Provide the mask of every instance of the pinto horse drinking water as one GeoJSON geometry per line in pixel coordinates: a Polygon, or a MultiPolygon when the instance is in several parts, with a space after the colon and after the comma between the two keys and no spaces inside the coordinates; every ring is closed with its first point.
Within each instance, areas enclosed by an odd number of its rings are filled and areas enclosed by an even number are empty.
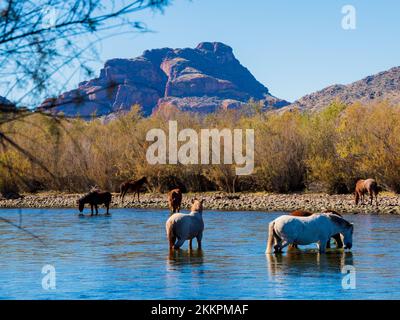
{"type": "Polygon", "coordinates": [[[87,194],[78,200],[79,211],[82,213],[84,208],[85,203],[89,203],[91,207],[91,216],[93,216],[93,207],[95,207],[96,213],[97,216],[98,214],[98,205],[100,204],[104,204],[106,208],[106,214],[109,215],[109,207],[111,202],[112,196],[110,192],[101,192],[97,190],[96,191],[92,191],[87,194]]]}
{"type": "Polygon", "coordinates": [[[149,184],[148,183],[148,181],[146,177],[142,177],[141,179],[134,181],[136,180],[130,180],[123,182],[120,186],[120,198],[123,203],[123,201],[126,194],[126,193],[130,192],[137,193],[138,199],[138,203],[139,201],[139,194],[140,190],[145,183],[149,184]]]}
{"type": "Polygon", "coordinates": [[[367,193],[368,194],[370,198],[370,205],[374,204],[373,203],[374,195],[375,197],[376,205],[378,205],[378,198],[379,188],[377,183],[376,180],[372,179],[368,179],[366,180],[358,180],[356,184],[354,195],[355,195],[355,203],[357,206],[360,200],[363,205],[364,201],[364,197],[367,193]]]}
{"type": "Polygon", "coordinates": [[[323,213],[319,214],[314,214],[308,217],[299,217],[287,215],[281,216],[274,220],[269,225],[269,230],[266,253],[269,254],[282,252],[282,249],[291,244],[304,245],[308,245],[314,243],[318,243],[320,253],[324,253],[326,250],[326,243],[332,236],[339,233],[343,236],[343,240],[346,249],[351,249],[352,245],[353,229],[354,229],[353,225],[344,219],[334,214],[323,213]]]}
{"type": "MultiPolygon", "coordinates": [[[[306,217],[308,217],[314,214],[308,211],[300,210],[295,210],[290,213],[291,216],[306,217]]],[[[335,240],[336,244],[336,248],[343,248],[343,243],[340,234],[336,234],[331,237],[335,240]]],[[[332,214],[334,214],[340,217],[343,217],[337,212],[332,210],[328,210],[323,213],[332,214]]],[[[326,248],[331,248],[331,243],[330,238],[327,243],[326,248]]],[[[295,245],[291,245],[290,247],[297,248],[297,245],[293,244],[295,245]]]]}

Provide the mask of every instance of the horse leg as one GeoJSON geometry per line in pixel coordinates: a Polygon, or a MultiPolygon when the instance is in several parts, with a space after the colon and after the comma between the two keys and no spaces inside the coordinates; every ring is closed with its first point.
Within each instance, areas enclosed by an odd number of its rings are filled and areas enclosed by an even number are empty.
{"type": "Polygon", "coordinates": [[[137,190],[138,202],[140,202],[139,195],[139,190],[137,190]]]}
{"type": "Polygon", "coordinates": [[[198,234],[196,238],[197,240],[198,245],[198,249],[201,250],[202,246],[202,238],[203,234],[201,233],[199,234],[198,234]]]}
{"type": "Polygon", "coordinates": [[[95,206],[96,215],[98,215],[98,206],[96,203],[95,206]]]}
{"type": "Polygon", "coordinates": [[[331,248],[331,240],[329,239],[326,244],[326,248],[329,249],[331,248]]]}
{"type": "Polygon", "coordinates": [[[109,202],[105,204],[106,208],[106,215],[109,215],[109,209],[110,203],[109,202]]]}
{"type": "Polygon", "coordinates": [[[287,241],[285,240],[283,241],[282,241],[280,245],[279,252],[282,253],[283,249],[291,244],[287,241]]]}
{"type": "Polygon", "coordinates": [[[124,189],[121,190],[120,198],[122,205],[124,201],[124,198],[126,194],[127,191],[124,189]]]}
{"type": "Polygon", "coordinates": [[[318,243],[319,252],[321,253],[325,253],[326,251],[326,246],[327,240],[325,239],[321,239],[318,243]]]}
{"type": "Polygon", "coordinates": [[[184,244],[185,240],[185,238],[178,238],[178,240],[174,246],[174,249],[178,249],[176,250],[180,249],[180,247],[184,244]]]}
{"type": "Polygon", "coordinates": [[[91,216],[93,216],[93,204],[91,204],[91,216]]]}
{"type": "Polygon", "coordinates": [[[189,242],[189,249],[192,250],[192,239],[190,239],[189,242]]]}
{"type": "Polygon", "coordinates": [[[336,248],[338,249],[343,248],[343,242],[341,238],[340,234],[336,234],[331,237],[334,238],[336,243],[336,248]]]}
{"type": "Polygon", "coordinates": [[[176,237],[175,236],[171,236],[173,237],[169,238],[169,247],[171,251],[174,247],[175,241],[176,241],[176,237]]]}
{"type": "Polygon", "coordinates": [[[274,245],[273,247],[274,249],[274,253],[278,253],[281,252],[281,248],[282,242],[281,238],[277,237],[274,233],[274,237],[273,241],[274,245]]]}
{"type": "Polygon", "coordinates": [[[276,242],[274,243],[276,243],[274,247],[275,254],[276,253],[281,253],[284,247],[288,246],[289,244],[289,242],[285,241],[281,240],[283,239],[277,238],[275,240],[276,242]]]}
{"type": "Polygon", "coordinates": [[[372,206],[373,205],[373,201],[374,195],[372,191],[369,192],[370,198],[370,205],[372,206]]]}

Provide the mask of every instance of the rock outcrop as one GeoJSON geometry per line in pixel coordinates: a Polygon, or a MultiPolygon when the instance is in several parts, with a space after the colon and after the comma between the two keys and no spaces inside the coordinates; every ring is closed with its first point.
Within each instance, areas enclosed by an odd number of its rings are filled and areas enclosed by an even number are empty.
{"type": "Polygon", "coordinates": [[[64,93],[57,98],[44,100],[40,108],[49,109],[56,113],[61,112],[68,116],[75,116],[79,115],[83,117],[100,116],[127,111],[135,104],[139,104],[142,108],[144,115],[149,115],[155,112],[170,112],[174,110],[190,111],[204,113],[214,112],[222,108],[239,108],[250,99],[262,100],[265,106],[279,108],[290,104],[271,95],[266,87],[256,80],[252,74],[235,58],[232,48],[224,44],[206,42],[200,44],[195,48],[175,49],[165,48],[145,51],[142,56],[132,59],[114,59],[107,61],[98,78],[80,83],[77,89],[64,93]]]}
{"type": "Polygon", "coordinates": [[[400,104],[400,67],[396,67],[387,71],[379,73],[375,75],[369,76],[359,81],[346,85],[333,85],[314,93],[307,95],[296,101],[292,104],[282,109],[282,111],[296,108],[302,110],[306,110],[315,111],[325,107],[337,100],[347,104],[350,104],[355,102],[368,103],[374,101],[381,101],[386,100],[394,104],[400,104]]]}

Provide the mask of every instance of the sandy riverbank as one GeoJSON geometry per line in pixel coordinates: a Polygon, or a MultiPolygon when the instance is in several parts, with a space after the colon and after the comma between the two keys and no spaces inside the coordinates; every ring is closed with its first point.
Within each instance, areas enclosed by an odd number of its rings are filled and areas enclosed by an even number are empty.
{"type": "MultiPolygon", "coordinates": [[[[318,212],[328,209],[332,209],[341,213],[380,214],[400,214],[400,195],[388,194],[380,195],[379,206],[362,205],[354,206],[353,195],[330,195],[319,193],[283,194],[251,193],[240,193],[232,195],[218,192],[213,193],[184,194],[183,208],[188,209],[192,198],[197,197],[204,197],[206,209],[217,210],[269,211],[289,211],[297,209],[301,209],[318,212]]],[[[83,194],[38,193],[40,194],[24,194],[22,199],[6,200],[0,200],[0,208],[73,208],[77,207],[76,202],[83,194]]],[[[147,193],[141,195],[139,203],[135,201],[132,195],[127,196],[122,206],[119,202],[117,194],[113,195],[112,208],[167,208],[167,194],[153,194],[147,193]]]]}

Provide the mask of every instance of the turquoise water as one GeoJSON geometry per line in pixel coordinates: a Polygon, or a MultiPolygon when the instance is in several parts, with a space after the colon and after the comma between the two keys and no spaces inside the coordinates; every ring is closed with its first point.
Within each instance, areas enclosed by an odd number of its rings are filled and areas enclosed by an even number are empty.
{"type": "Polygon", "coordinates": [[[400,216],[348,216],[347,219],[356,225],[352,253],[333,250],[324,255],[317,254],[315,245],[303,248],[301,252],[285,253],[281,256],[265,256],[265,249],[268,223],[282,213],[234,212],[204,212],[205,228],[202,251],[188,252],[186,243],[180,252],[169,255],[164,226],[168,215],[167,211],[155,210],[113,209],[111,217],[100,216],[80,218],[76,210],[66,209],[0,209],[0,216],[21,225],[42,239],[44,243],[0,220],[0,299],[365,299],[400,299],[400,216]],[[343,290],[341,268],[346,264],[355,267],[356,289],[343,290]],[[44,265],[52,265],[55,269],[55,289],[45,290],[42,286],[42,269],[44,265]]]}

